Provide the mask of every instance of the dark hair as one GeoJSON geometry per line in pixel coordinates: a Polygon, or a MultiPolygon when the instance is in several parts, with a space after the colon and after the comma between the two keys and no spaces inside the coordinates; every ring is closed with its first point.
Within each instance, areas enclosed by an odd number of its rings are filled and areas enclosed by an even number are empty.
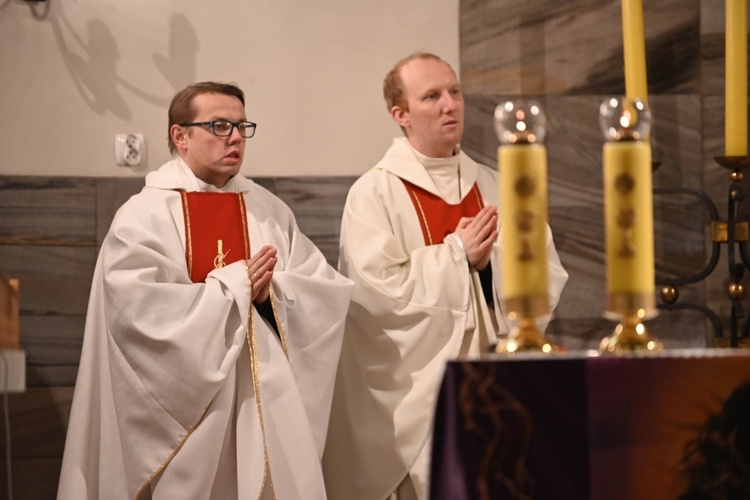
{"type": "Polygon", "coordinates": [[[408,103],[405,97],[405,89],[400,72],[402,67],[413,60],[420,59],[440,61],[447,64],[444,60],[434,54],[426,52],[418,52],[408,56],[400,61],[389,71],[384,80],[383,87],[383,93],[389,113],[394,106],[400,106],[403,110],[408,111],[408,103]]]}
{"type": "Polygon", "coordinates": [[[171,129],[173,125],[193,121],[198,111],[193,107],[193,101],[195,97],[202,94],[213,93],[237,97],[244,107],[245,103],[243,91],[234,84],[228,83],[220,83],[207,81],[192,84],[177,93],[173,98],[170,105],[168,113],[168,144],[170,153],[174,154],[178,151],[171,137],[171,129]]]}
{"type": "Polygon", "coordinates": [[[688,488],[679,498],[683,500],[696,500],[750,498],[750,383],[746,383],[735,390],[725,402],[721,412],[710,416],[700,431],[697,437],[687,444],[682,463],[683,471],[689,483],[688,488]]]}

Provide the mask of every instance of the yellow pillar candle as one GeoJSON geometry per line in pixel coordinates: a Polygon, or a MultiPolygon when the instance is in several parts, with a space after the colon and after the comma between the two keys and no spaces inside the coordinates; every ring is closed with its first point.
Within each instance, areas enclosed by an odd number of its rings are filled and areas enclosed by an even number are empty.
{"type": "MultiPolygon", "coordinates": [[[[630,140],[605,143],[603,151],[607,272],[607,286],[610,302],[610,310],[613,301],[622,303],[621,297],[625,295],[625,303],[630,304],[629,296],[653,297],[655,287],[654,272],[653,217],[652,192],[651,147],[647,142],[630,140]]],[[[620,310],[611,312],[624,313],[620,310]]]]}
{"type": "Polygon", "coordinates": [[[725,74],[725,156],[747,156],[747,81],[748,77],[747,60],[747,0],[726,0],[726,24],[725,45],[726,49],[725,58],[726,69],[725,74]]]}
{"type": "Polygon", "coordinates": [[[642,0],[622,0],[621,4],[622,14],[623,46],[626,96],[631,99],[639,99],[646,101],[648,97],[646,62],[642,0]]]}
{"type": "MultiPolygon", "coordinates": [[[[519,304],[524,308],[528,306],[534,311],[514,311],[529,314],[544,314],[548,312],[547,298],[548,280],[546,249],[546,226],[548,206],[547,195],[547,165],[546,148],[540,144],[523,143],[499,146],[498,155],[500,176],[502,271],[503,294],[506,304],[519,304]]],[[[513,311],[515,306],[508,306],[513,311]]]]}

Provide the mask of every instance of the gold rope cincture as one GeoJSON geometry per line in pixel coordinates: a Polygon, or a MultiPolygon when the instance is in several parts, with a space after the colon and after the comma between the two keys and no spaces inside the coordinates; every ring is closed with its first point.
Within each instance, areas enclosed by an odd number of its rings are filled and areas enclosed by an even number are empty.
{"type": "MultiPolygon", "coordinates": [[[[264,456],[264,466],[263,483],[258,498],[261,498],[266,481],[267,476],[271,485],[273,499],[276,499],[270,467],[267,443],[261,401],[259,374],[257,355],[257,346],[255,322],[254,308],[251,300],[249,307],[248,316],[248,321],[246,329],[246,336],[250,350],[252,383],[255,393],[256,407],[259,418],[263,440],[264,456]]],[[[246,261],[242,260],[248,279],[250,290],[250,297],[252,300],[252,295],[253,279],[246,261]]]]}

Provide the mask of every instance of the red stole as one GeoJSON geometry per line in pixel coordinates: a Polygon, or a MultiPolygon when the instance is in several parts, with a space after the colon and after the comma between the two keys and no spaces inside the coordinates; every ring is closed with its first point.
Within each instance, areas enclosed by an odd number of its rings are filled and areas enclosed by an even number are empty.
{"type": "Polygon", "coordinates": [[[438,196],[407,181],[402,179],[417,212],[424,237],[425,245],[441,244],[446,236],[454,232],[460,219],[464,217],[474,217],[484,206],[482,198],[476,183],[472,186],[471,192],[458,204],[451,205],[438,196]]]}
{"type": "Polygon", "coordinates": [[[186,259],[189,274],[193,282],[204,282],[208,273],[217,268],[223,267],[236,261],[250,258],[250,247],[244,198],[241,193],[195,192],[181,192],[186,236],[186,259]]]}

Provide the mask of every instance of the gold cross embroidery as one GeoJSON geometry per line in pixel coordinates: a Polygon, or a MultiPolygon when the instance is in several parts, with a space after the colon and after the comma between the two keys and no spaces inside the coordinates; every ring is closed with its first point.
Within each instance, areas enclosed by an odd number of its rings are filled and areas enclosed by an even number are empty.
{"type": "Polygon", "coordinates": [[[223,253],[223,240],[217,240],[217,255],[214,260],[214,269],[218,269],[226,266],[226,263],[224,261],[225,257],[229,254],[229,250],[225,253],[223,253]]]}

